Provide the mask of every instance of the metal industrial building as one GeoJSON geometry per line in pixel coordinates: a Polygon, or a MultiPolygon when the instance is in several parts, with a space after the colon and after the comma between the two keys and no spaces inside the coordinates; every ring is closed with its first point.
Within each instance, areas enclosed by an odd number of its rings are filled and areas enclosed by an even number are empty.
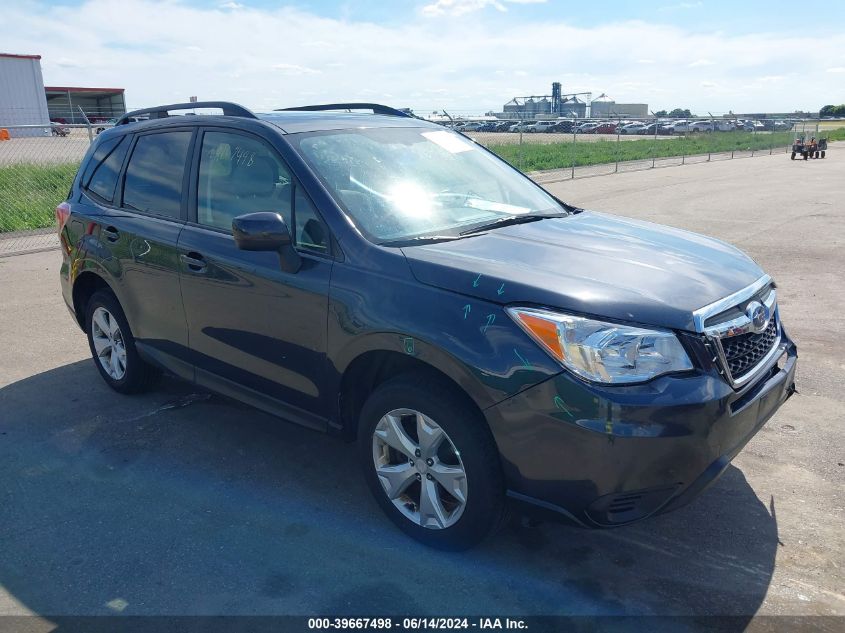
{"type": "Polygon", "coordinates": [[[590,116],[593,118],[610,118],[623,117],[644,118],[648,116],[648,104],[632,104],[617,103],[607,95],[603,93],[590,103],[590,116]]]}
{"type": "Polygon", "coordinates": [[[0,127],[20,125],[42,125],[46,127],[22,130],[13,128],[9,130],[11,136],[40,136],[49,133],[50,121],[62,123],[84,123],[86,118],[93,123],[104,121],[121,116],[126,110],[124,88],[45,87],[40,64],[41,56],[0,53],[0,127]]]}
{"type": "Polygon", "coordinates": [[[585,95],[589,98],[590,93],[581,93],[563,94],[560,82],[553,82],[552,87],[552,94],[521,97],[515,97],[503,105],[503,112],[496,114],[497,117],[507,119],[536,119],[566,117],[574,117],[583,118],[586,113],[586,102],[578,98],[579,95],[585,95]]]}
{"type": "Polygon", "coordinates": [[[41,136],[49,132],[50,120],[44,88],[39,55],[23,55],[0,53],[0,128],[18,125],[45,125],[45,128],[37,128],[21,130],[12,128],[9,132],[11,136],[41,136]]]}
{"type": "Polygon", "coordinates": [[[617,103],[604,93],[589,103],[589,113],[587,102],[578,98],[583,95],[588,101],[592,93],[586,92],[563,94],[560,82],[553,82],[551,95],[541,95],[522,97],[515,97],[503,105],[503,111],[495,114],[500,119],[552,119],[564,117],[583,118],[587,116],[594,118],[615,118],[620,117],[643,118],[648,117],[648,105],[640,103],[617,103]]]}
{"type": "Polygon", "coordinates": [[[51,120],[67,123],[85,123],[84,117],[80,114],[80,107],[87,117],[91,122],[97,122],[119,117],[126,112],[124,89],[116,88],[53,87],[44,87],[51,120]]]}

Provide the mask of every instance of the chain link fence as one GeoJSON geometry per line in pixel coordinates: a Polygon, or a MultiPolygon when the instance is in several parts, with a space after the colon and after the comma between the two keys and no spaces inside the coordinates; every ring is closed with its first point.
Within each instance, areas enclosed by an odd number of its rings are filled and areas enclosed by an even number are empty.
{"type": "Polygon", "coordinates": [[[58,247],[59,243],[55,228],[55,209],[58,203],[65,199],[78,166],[96,134],[97,128],[81,125],[39,125],[0,126],[0,256],[47,249],[58,247]]]}
{"type": "Polygon", "coordinates": [[[751,121],[732,119],[682,120],[661,118],[635,121],[629,120],[523,121],[455,121],[444,124],[472,138],[498,154],[542,184],[575,178],[697,163],[791,152],[796,140],[818,139],[823,144],[837,140],[845,140],[845,121],[765,119],[751,121]]]}
{"type": "MultiPolygon", "coordinates": [[[[795,139],[826,138],[830,140],[845,140],[845,121],[766,119],[751,121],[718,119],[682,120],[661,119],[635,120],[518,121],[464,120],[445,123],[494,151],[541,184],[574,178],[693,163],[790,152],[795,139]]],[[[54,216],[55,205],[65,199],[79,164],[97,134],[110,125],[105,123],[4,126],[0,121],[0,256],[59,247],[54,216]]]]}

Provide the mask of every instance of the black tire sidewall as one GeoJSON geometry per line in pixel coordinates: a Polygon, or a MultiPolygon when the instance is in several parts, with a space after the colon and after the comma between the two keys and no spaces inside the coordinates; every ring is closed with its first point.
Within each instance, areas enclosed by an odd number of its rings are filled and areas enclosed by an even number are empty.
{"type": "Polygon", "coordinates": [[[425,376],[395,378],[383,384],[373,392],[363,407],[359,424],[358,445],[359,457],[366,481],[378,503],[391,520],[407,534],[429,546],[447,550],[462,550],[473,546],[482,540],[499,525],[504,507],[504,487],[498,451],[486,422],[480,412],[444,380],[427,380],[425,376]],[[400,408],[414,409],[428,416],[445,431],[460,453],[462,462],[467,475],[467,501],[462,515],[454,525],[443,529],[425,528],[414,523],[404,516],[388,498],[376,474],[372,454],[372,436],[376,425],[386,412],[400,408]]]}
{"type": "Polygon", "coordinates": [[[138,354],[134,342],[134,338],[124,313],[116,297],[109,291],[101,290],[93,294],[86,306],[86,313],[85,328],[93,361],[100,374],[108,385],[116,391],[123,393],[131,393],[140,389],[145,382],[145,364],[138,354]],[[92,327],[92,320],[93,314],[99,306],[105,308],[118,322],[126,351],[126,370],[121,380],[116,380],[109,375],[102,366],[97,355],[93,340],[92,327]]]}

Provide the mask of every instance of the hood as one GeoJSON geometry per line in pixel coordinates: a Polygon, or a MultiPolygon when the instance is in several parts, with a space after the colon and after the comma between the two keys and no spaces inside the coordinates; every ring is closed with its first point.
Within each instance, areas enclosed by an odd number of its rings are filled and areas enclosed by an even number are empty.
{"type": "Polygon", "coordinates": [[[485,234],[454,241],[402,248],[413,274],[422,283],[500,304],[535,304],[567,311],[694,332],[693,311],[744,288],[764,275],[756,263],[739,250],[721,241],[678,229],[594,212],[583,212],[576,215],[495,229],[485,234]]]}

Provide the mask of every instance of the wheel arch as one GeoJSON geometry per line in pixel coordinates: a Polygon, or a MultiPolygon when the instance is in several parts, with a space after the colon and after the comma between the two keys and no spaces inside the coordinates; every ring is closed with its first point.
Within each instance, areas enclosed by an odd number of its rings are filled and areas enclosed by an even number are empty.
{"type": "Polygon", "coordinates": [[[382,343],[349,353],[339,372],[337,414],[341,434],[348,440],[353,440],[356,436],[360,412],[367,398],[379,385],[392,378],[403,374],[416,373],[426,374],[439,380],[450,387],[483,415],[483,409],[495,403],[478,379],[457,360],[444,351],[413,338],[393,334],[375,337],[382,343]]]}
{"type": "Polygon", "coordinates": [[[91,270],[85,270],[76,277],[73,283],[72,290],[73,310],[78,324],[81,328],[85,329],[86,306],[92,295],[96,292],[103,289],[108,290],[117,296],[113,289],[103,276],[91,270]]]}

